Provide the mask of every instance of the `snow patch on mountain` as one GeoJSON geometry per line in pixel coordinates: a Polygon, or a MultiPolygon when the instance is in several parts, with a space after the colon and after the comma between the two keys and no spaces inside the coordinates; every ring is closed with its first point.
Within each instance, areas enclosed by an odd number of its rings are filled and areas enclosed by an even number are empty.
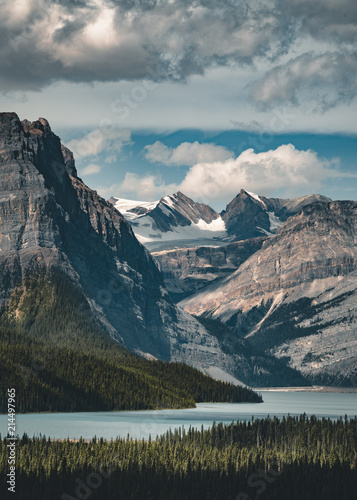
{"type": "Polygon", "coordinates": [[[112,197],[109,201],[113,204],[118,211],[120,211],[123,216],[127,219],[136,218],[137,216],[136,212],[131,212],[131,210],[137,207],[141,207],[149,211],[153,209],[158,205],[159,201],[150,202],[144,201],[130,200],[122,198],[112,197]]]}
{"type": "Polygon", "coordinates": [[[268,210],[267,214],[268,213],[270,225],[270,230],[271,232],[275,232],[282,226],[284,222],[279,219],[274,213],[275,212],[269,212],[268,210]]]}
{"type": "MultiPolygon", "coordinates": [[[[171,247],[172,248],[184,246],[193,246],[207,243],[207,239],[213,246],[218,246],[222,244],[222,239],[227,236],[224,225],[224,221],[220,217],[210,223],[206,223],[201,219],[196,223],[192,223],[187,226],[182,226],[172,227],[171,231],[164,232],[160,231],[155,225],[155,221],[148,215],[144,215],[126,220],[132,221],[132,226],[135,234],[139,241],[150,249],[165,248],[171,247]]],[[[166,215],[167,211],[164,206],[161,210],[166,215]]]]}
{"type": "Polygon", "coordinates": [[[267,209],[267,207],[265,203],[259,196],[259,195],[256,194],[252,192],[246,191],[247,195],[248,194],[257,201],[266,209],[267,209]]]}

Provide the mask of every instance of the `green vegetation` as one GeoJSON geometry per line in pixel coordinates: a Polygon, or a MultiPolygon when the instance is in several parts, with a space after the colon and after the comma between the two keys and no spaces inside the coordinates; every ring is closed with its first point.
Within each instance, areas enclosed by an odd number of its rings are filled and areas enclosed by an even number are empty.
{"type": "Polygon", "coordinates": [[[94,320],[89,307],[81,291],[69,279],[57,272],[51,272],[29,277],[15,290],[7,306],[0,311],[0,412],[7,413],[6,392],[9,387],[16,387],[18,412],[60,411],[130,410],[194,407],[196,402],[210,401],[229,402],[251,401],[260,402],[259,396],[251,391],[226,383],[215,381],[192,368],[181,364],[145,360],[128,352],[108,336],[94,320]]]}
{"type": "MultiPolygon", "coordinates": [[[[132,500],[245,500],[261,498],[267,500],[349,500],[355,497],[357,485],[357,418],[333,421],[303,415],[295,418],[289,417],[280,421],[276,418],[234,423],[230,425],[215,424],[207,431],[191,429],[186,433],[176,430],[154,440],[142,441],[123,439],[108,442],[94,439],[89,442],[51,441],[45,438],[29,439],[26,435],[17,444],[16,498],[20,500],[45,500],[54,499],[71,500],[81,498],[116,500],[120,498],[132,500]]],[[[2,440],[0,444],[0,477],[5,478],[7,467],[8,441],[2,440]]]]}

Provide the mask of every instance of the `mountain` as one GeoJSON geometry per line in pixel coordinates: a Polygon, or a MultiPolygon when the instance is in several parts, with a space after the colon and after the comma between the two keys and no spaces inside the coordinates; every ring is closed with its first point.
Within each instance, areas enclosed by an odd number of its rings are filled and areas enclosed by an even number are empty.
{"type": "MultiPolygon", "coordinates": [[[[164,285],[163,277],[150,254],[135,237],[131,226],[113,206],[84,184],[77,174],[72,154],[52,131],[48,122],[42,118],[34,122],[20,121],[16,113],[0,113],[0,310],[1,328],[8,328],[10,333],[21,329],[21,343],[27,334],[29,344],[33,344],[34,340],[51,341],[52,337],[60,337],[66,344],[74,344],[82,352],[88,345],[105,346],[101,332],[129,350],[149,359],[183,362],[221,379],[236,381],[235,375],[241,372],[239,365],[245,358],[243,354],[222,348],[222,342],[199,321],[174,305],[164,285]],[[59,285],[52,281],[51,276],[60,276],[59,285]],[[87,337],[78,338],[78,330],[86,332],[87,337]],[[59,320],[51,321],[55,312],[59,320]]],[[[167,216],[172,225],[191,220],[209,225],[215,220],[216,213],[203,205],[192,205],[191,209],[181,207],[181,217],[167,216]]],[[[177,207],[182,204],[183,196],[177,195],[177,207]]],[[[25,347],[24,355],[31,365],[31,361],[25,347]]],[[[157,208],[158,216],[161,210],[163,203],[157,208]]],[[[162,225],[167,220],[162,215],[162,225]]]]}
{"type": "Polygon", "coordinates": [[[236,271],[238,267],[254,253],[260,249],[267,237],[261,237],[235,242],[220,247],[208,246],[185,248],[156,252],[152,252],[152,255],[158,264],[163,276],[166,288],[174,302],[177,302],[212,283],[221,279],[236,271]]]}
{"type": "Polygon", "coordinates": [[[176,313],[166,297],[161,276],[149,254],[135,238],[131,228],[117,211],[94,191],[90,189],[77,177],[72,154],[60,144],[60,139],[52,132],[47,120],[41,119],[32,123],[27,121],[21,122],[14,113],[2,113],[0,117],[0,222],[1,226],[0,247],[0,301],[4,303],[9,297],[14,287],[28,275],[42,268],[57,268],[73,279],[85,293],[94,315],[112,336],[131,349],[136,349],[166,359],[170,358],[170,349],[163,317],[174,318],[176,313]]]}
{"type": "Polygon", "coordinates": [[[298,370],[312,381],[326,384],[357,385],[357,315],[356,311],[357,295],[357,203],[353,201],[317,202],[303,207],[301,211],[287,220],[274,236],[267,239],[260,250],[255,253],[232,274],[182,301],[180,305],[192,314],[218,320],[230,327],[236,334],[249,340],[250,344],[258,347],[281,359],[286,359],[291,367],[298,370]]]}
{"type": "Polygon", "coordinates": [[[151,251],[203,245],[208,244],[218,246],[226,239],[227,235],[223,220],[217,212],[207,205],[193,201],[182,193],[177,193],[166,196],[155,202],[142,202],[113,197],[109,200],[122,214],[131,225],[138,239],[151,251]]]}
{"type": "Polygon", "coordinates": [[[109,200],[121,213],[131,225],[136,236],[149,250],[155,252],[174,249],[207,246],[218,246],[226,245],[233,241],[237,241],[264,236],[270,236],[275,233],[284,222],[291,216],[299,212],[304,206],[316,202],[328,202],[332,200],[321,195],[310,195],[299,198],[289,199],[268,198],[251,193],[242,189],[220,214],[207,205],[195,202],[181,192],[163,197],[158,201],[152,202],[136,201],[113,197],[109,200]]]}
{"type": "Polygon", "coordinates": [[[305,206],[317,202],[330,202],[331,200],[321,195],[310,195],[299,198],[291,199],[268,198],[243,190],[228,204],[226,208],[221,214],[227,233],[235,239],[241,240],[258,237],[264,235],[273,235],[289,217],[299,212],[305,206]]]}

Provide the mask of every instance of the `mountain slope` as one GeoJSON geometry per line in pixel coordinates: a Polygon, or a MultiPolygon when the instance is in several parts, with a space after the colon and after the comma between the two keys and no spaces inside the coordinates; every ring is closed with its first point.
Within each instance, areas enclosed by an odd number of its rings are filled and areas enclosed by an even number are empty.
{"type": "Polygon", "coordinates": [[[53,134],[46,120],[41,119],[35,123],[21,122],[15,114],[2,114],[0,124],[0,193],[0,223],[1,227],[0,248],[0,273],[1,277],[0,300],[6,301],[13,288],[29,273],[39,268],[58,268],[68,275],[83,289],[96,316],[110,333],[129,348],[147,351],[164,359],[169,359],[170,348],[162,315],[166,314],[168,318],[174,318],[175,313],[164,289],[160,273],[148,253],[135,238],[130,227],[119,213],[108,203],[87,187],[75,174],[73,159],[67,151],[64,159],[59,138],[53,134]]]}
{"type": "Polygon", "coordinates": [[[232,243],[219,247],[199,247],[187,248],[157,252],[153,252],[152,255],[158,264],[163,276],[166,288],[174,301],[177,302],[210,284],[231,274],[246,260],[254,253],[260,249],[266,237],[262,237],[232,243]]]}
{"type": "Polygon", "coordinates": [[[288,199],[268,198],[251,193],[242,189],[238,195],[228,204],[226,208],[221,214],[223,220],[228,234],[238,240],[242,240],[276,233],[279,228],[289,217],[299,212],[305,206],[317,202],[328,202],[332,200],[320,195],[310,195],[294,199],[288,199]]]}
{"type": "Polygon", "coordinates": [[[219,214],[207,205],[195,202],[179,191],[178,193],[166,196],[155,202],[137,202],[113,197],[109,200],[124,216],[131,225],[138,239],[151,251],[173,248],[178,248],[196,245],[212,244],[218,246],[227,236],[224,224],[219,214]]]}
{"type": "Polygon", "coordinates": [[[235,273],[179,303],[190,313],[220,320],[234,329],[236,333],[249,339],[251,343],[265,349],[279,357],[288,359],[290,366],[294,367],[314,380],[356,385],[357,347],[357,321],[355,305],[357,300],[357,202],[342,201],[327,203],[315,203],[304,207],[300,213],[288,219],[275,236],[267,239],[262,248],[246,261],[235,273]]]}

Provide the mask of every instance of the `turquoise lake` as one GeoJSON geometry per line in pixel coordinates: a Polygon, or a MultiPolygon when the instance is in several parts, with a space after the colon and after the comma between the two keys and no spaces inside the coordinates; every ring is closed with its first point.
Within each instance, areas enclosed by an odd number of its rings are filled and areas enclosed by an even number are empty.
{"type": "MultiPolygon", "coordinates": [[[[178,410],[107,412],[29,414],[16,416],[16,432],[21,436],[25,431],[30,437],[42,435],[57,439],[82,437],[89,440],[95,436],[107,439],[130,436],[138,439],[151,437],[165,433],[169,428],[174,429],[180,427],[187,429],[191,426],[199,428],[207,428],[212,425],[213,421],[227,423],[234,421],[270,416],[299,415],[304,412],[308,415],[314,415],[321,417],[339,418],[344,416],[353,417],[357,415],[357,393],[290,392],[275,391],[260,391],[265,402],[260,404],[244,403],[239,404],[217,403],[199,403],[195,409],[178,410]]],[[[6,435],[7,429],[7,415],[0,415],[0,432],[2,436],[6,435]]]]}

